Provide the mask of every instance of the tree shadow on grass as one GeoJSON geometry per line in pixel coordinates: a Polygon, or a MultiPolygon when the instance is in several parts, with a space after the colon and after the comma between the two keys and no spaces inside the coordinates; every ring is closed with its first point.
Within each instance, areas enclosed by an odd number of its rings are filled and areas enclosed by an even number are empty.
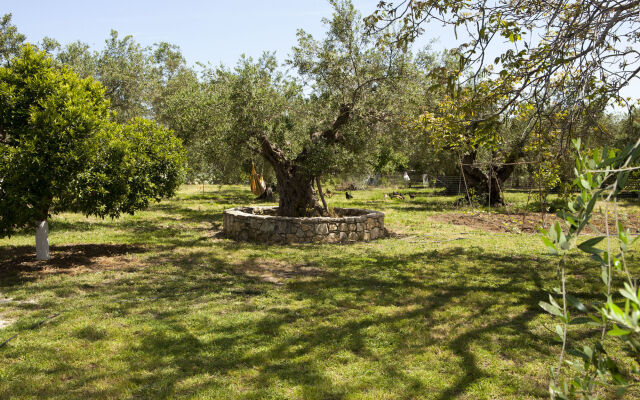
{"type": "MultiPolygon", "coordinates": [[[[50,232],[53,234],[64,231],[73,232],[88,232],[100,229],[116,228],[124,230],[136,230],[146,232],[176,229],[183,230],[186,228],[180,224],[191,224],[187,227],[192,230],[200,230],[203,228],[196,225],[204,223],[221,224],[222,218],[222,212],[209,210],[196,210],[178,206],[173,204],[155,206],[154,210],[161,210],[169,214],[168,216],[158,217],[151,219],[106,219],[99,221],[79,221],[53,220],[49,222],[50,232]]],[[[25,230],[20,233],[26,233],[31,232],[31,230],[25,230]]]]}
{"type": "Polygon", "coordinates": [[[80,268],[104,267],[104,262],[109,261],[115,257],[144,252],[148,250],[141,246],[122,244],[82,244],[78,245],[71,245],[51,246],[51,260],[38,262],[35,258],[35,246],[8,246],[0,248],[0,286],[11,286],[31,280],[44,273],[49,274],[71,273],[80,268]]]}
{"type": "Polygon", "coordinates": [[[427,201],[408,198],[404,200],[384,200],[380,199],[368,200],[359,200],[345,204],[341,203],[340,207],[353,207],[377,210],[386,210],[390,209],[394,211],[403,212],[437,212],[455,210],[459,210],[463,208],[453,201],[427,201]]]}
{"type": "MultiPolygon", "coordinates": [[[[159,398],[188,395],[215,388],[242,371],[252,371],[247,381],[250,397],[261,398],[281,384],[294,386],[313,397],[338,399],[365,389],[359,380],[340,382],[330,379],[325,370],[328,362],[335,363],[335,354],[347,353],[354,359],[376,364],[385,371],[379,379],[395,382],[394,392],[404,398],[423,397],[446,399],[463,395],[478,380],[499,378],[485,368],[479,350],[490,351],[518,363],[552,356],[551,335],[541,336],[532,332],[529,325],[540,313],[538,302],[545,297],[541,274],[541,261],[533,257],[513,258],[489,254],[477,249],[453,248],[436,252],[422,252],[401,256],[390,256],[380,253],[369,254],[361,260],[348,260],[338,256],[309,260],[318,268],[326,269],[326,273],[318,274],[311,279],[293,279],[284,286],[276,286],[230,266],[205,251],[173,256],[172,265],[183,266],[182,283],[193,290],[187,303],[177,306],[154,324],[154,331],[132,346],[129,362],[133,384],[139,388],[139,395],[159,398]],[[247,303],[243,311],[248,317],[235,322],[226,321],[202,330],[187,325],[179,318],[196,298],[207,299],[216,285],[257,290],[251,294],[230,290],[217,293],[225,301],[247,303]],[[452,381],[438,392],[409,372],[403,357],[410,359],[434,346],[445,348],[453,354],[451,362],[458,368],[452,381]],[[371,328],[394,337],[394,358],[379,354],[380,350],[371,346],[371,328]],[[202,265],[227,277],[224,283],[214,279],[208,283],[204,272],[192,265],[202,265]],[[190,386],[182,384],[205,371],[225,379],[205,379],[190,386]],[[404,266],[425,263],[433,265],[434,261],[449,265],[441,271],[431,267],[406,270],[404,266]],[[470,261],[490,269],[495,279],[486,279],[486,271],[474,271],[468,265],[470,261]],[[471,313],[459,316],[468,326],[459,323],[453,309],[463,306],[471,313]],[[416,334],[393,336],[398,326],[416,334]],[[393,307],[398,311],[387,314],[374,311],[381,307],[393,307]],[[276,293],[288,299],[282,303],[269,299],[276,293]],[[272,304],[265,308],[256,306],[252,298],[272,304]],[[447,285],[441,284],[446,275],[455,276],[447,285]],[[499,342],[492,341],[491,336],[497,333],[502,337],[499,342]],[[289,303],[306,304],[304,309],[295,308],[289,303]],[[505,306],[504,316],[494,308],[505,306]]],[[[523,382],[519,394],[542,398],[546,396],[545,383],[523,382]]],[[[246,260],[248,270],[255,266],[257,255],[246,260]]],[[[179,289],[179,281],[164,290],[169,292],[179,289]]]]}
{"type": "MultiPolygon", "coordinates": [[[[82,221],[56,221],[51,224],[50,234],[54,236],[63,232],[87,232],[112,229],[116,231],[108,233],[116,240],[140,245],[157,246],[189,247],[198,242],[215,236],[222,230],[222,212],[216,212],[194,211],[192,216],[164,217],[146,220],[140,219],[132,219],[113,222],[93,222],[89,223],[82,221]]],[[[176,215],[180,215],[178,210],[174,210],[176,215]]]]}
{"type": "Polygon", "coordinates": [[[173,216],[170,218],[165,218],[166,220],[175,221],[179,221],[193,223],[211,222],[214,221],[222,220],[222,211],[218,210],[212,210],[208,209],[202,210],[185,207],[182,207],[175,203],[170,203],[166,204],[162,204],[155,207],[156,210],[160,210],[173,216]]]}
{"type": "MultiPolygon", "coordinates": [[[[194,241],[176,230],[158,230],[159,220],[146,223],[131,222],[125,229],[162,242],[144,261],[149,265],[171,265],[168,272],[156,269],[135,276],[119,276],[93,294],[103,300],[89,310],[97,321],[106,319],[118,322],[135,315],[142,328],[126,340],[117,360],[127,364],[125,386],[134,387],[134,396],[153,398],[181,397],[214,391],[221,393],[244,384],[243,398],[275,397],[281,387],[298,387],[303,397],[338,399],[369,390],[377,384],[401,398],[453,398],[464,395],[479,381],[504,378],[484,365],[483,351],[517,364],[553,357],[552,333],[543,336],[531,330],[531,322],[541,314],[537,303],[546,297],[544,283],[553,278],[553,268],[547,260],[532,256],[510,257],[487,252],[478,247],[447,247],[435,250],[414,250],[408,254],[389,254],[376,250],[329,251],[322,245],[283,246],[274,250],[265,245],[194,241]],[[414,372],[421,364],[414,359],[437,348],[452,353],[447,362],[454,372],[434,375],[445,383],[433,388],[414,372]],[[298,265],[285,266],[279,283],[264,278],[263,272],[274,269],[264,252],[281,253],[277,263],[286,263],[288,255],[306,260],[298,265]],[[328,367],[339,370],[343,364],[375,366],[349,379],[338,379],[327,372],[328,367]],[[220,252],[238,254],[237,262],[230,266],[220,252]],[[311,276],[295,273],[302,265],[312,269],[311,276]],[[377,335],[390,343],[382,347],[376,346],[377,335]],[[367,382],[367,374],[376,376],[377,382],[367,382]]],[[[54,260],[62,271],[72,265],[94,265],[99,258],[146,251],[144,247],[128,245],[67,246],[70,253],[54,260]]],[[[4,274],[32,258],[33,247],[27,246],[0,253],[0,280],[6,281],[4,274]]],[[[70,397],[83,398],[91,389],[83,387],[99,377],[88,371],[73,369],[78,379],[58,384],[70,397]]],[[[543,372],[538,381],[528,382],[526,377],[517,377],[519,396],[547,397],[543,372]]],[[[167,213],[183,213],[194,222],[203,221],[208,211],[183,211],[184,207],[168,207],[167,213]]],[[[109,396],[125,395],[114,390],[109,396]]],[[[109,340],[108,334],[95,342],[109,340]]],[[[59,359],[60,366],[71,361],[59,359]]]]}

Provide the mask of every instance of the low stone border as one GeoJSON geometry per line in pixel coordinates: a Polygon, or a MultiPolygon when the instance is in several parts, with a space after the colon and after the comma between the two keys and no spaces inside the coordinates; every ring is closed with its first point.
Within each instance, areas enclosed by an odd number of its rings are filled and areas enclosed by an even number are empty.
{"type": "Polygon", "coordinates": [[[335,212],[344,216],[336,218],[323,217],[305,218],[283,217],[275,215],[278,207],[241,207],[225,210],[223,214],[223,231],[227,237],[242,241],[253,241],[265,243],[303,243],[316,242],[331,243],[355,241],[367,241],[386,236],[386,231],[384,227],[384,213],[370,210],[350,208],[344,209],[336,208],[335,212]]]}

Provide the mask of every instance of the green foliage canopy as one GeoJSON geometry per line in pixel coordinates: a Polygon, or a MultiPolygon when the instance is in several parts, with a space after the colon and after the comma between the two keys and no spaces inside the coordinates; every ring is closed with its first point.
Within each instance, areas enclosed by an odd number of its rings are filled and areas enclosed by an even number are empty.
{"type": "Polygon", "coordinates": [[[82,79],[67,67],[57,67],[50,57],[28,45],[22,49],[20,56],[12,59],[7,67],[0,68],[0,236],[11,235],[15,230],[48,218],[52,214],[69,208],[89,214],[115,217],[123,213],[131,213],[146,206],[148,202],[173,194],[180,181],[184,157],[180,142],[166,129],[150,121],[137,119],[126,125],[120,125],[110,121],[109,102],[105,98],[103,85],[91,78],[82,79]]]}

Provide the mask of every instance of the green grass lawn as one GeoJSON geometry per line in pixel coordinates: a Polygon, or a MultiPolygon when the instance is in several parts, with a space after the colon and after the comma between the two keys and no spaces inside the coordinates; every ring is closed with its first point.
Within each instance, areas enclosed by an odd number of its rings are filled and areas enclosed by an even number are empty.
{"type": "MultiPolygon", "coordinates": [[[[433,196],[431,191],[420,191],[423,195],[403,201],[383,199],[384,190],[357,191],[348,203],[340,192],[330,200],[330,205],[369,208],[384,211],[392,237],[368,243],[333,245],[316,244],[276,246],[232,242],[220,236],[223,209],[254,201],[247,187],[209,186],[203,195],[197,186],[185,186],[176,198],[152,206],[149,210],[116,220],[89,218],[67,212],[50,221],[52,262],[33,262],[35,250],[31,231],[0,241],[0,318],[12,324],[0,330],[0,341],[19,335],[0,349],[0,399],[58,398],[63,399],[111,398],[276,399],[531,399],[548,397],[548,366],[555,363],[560,349],[554,338],[552,319],[537,306],[555,285],[555,259],[547,255],[537,235],[493,232],[435,221],[430,216],[457,210],[452,197],[433,196]]],[[[581,297],[591,299],[598,297],[600,267],[582,258],[570,258],[570,287],[581,297]]],[[[526,194],[512,193],[507,199],[525,208],[526,194]]],[[[576,332],[573,337],[579,341],[586,332],[576,332]]],[[[637,205],[624,209],[636,214],[637,205]]],[[[632,391],[627,398],[640,395],[632,391]]]]}

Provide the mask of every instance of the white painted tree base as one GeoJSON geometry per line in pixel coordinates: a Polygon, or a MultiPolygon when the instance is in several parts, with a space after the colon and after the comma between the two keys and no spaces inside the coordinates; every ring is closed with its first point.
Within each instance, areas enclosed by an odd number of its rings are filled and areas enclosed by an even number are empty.
{"type": "Polygon", "coordinates": [[[49,246],[48,233],[48,225],[46,220],[39,223],[36,229],[36,260],[49,260],[50,258],[49,246]]]}

